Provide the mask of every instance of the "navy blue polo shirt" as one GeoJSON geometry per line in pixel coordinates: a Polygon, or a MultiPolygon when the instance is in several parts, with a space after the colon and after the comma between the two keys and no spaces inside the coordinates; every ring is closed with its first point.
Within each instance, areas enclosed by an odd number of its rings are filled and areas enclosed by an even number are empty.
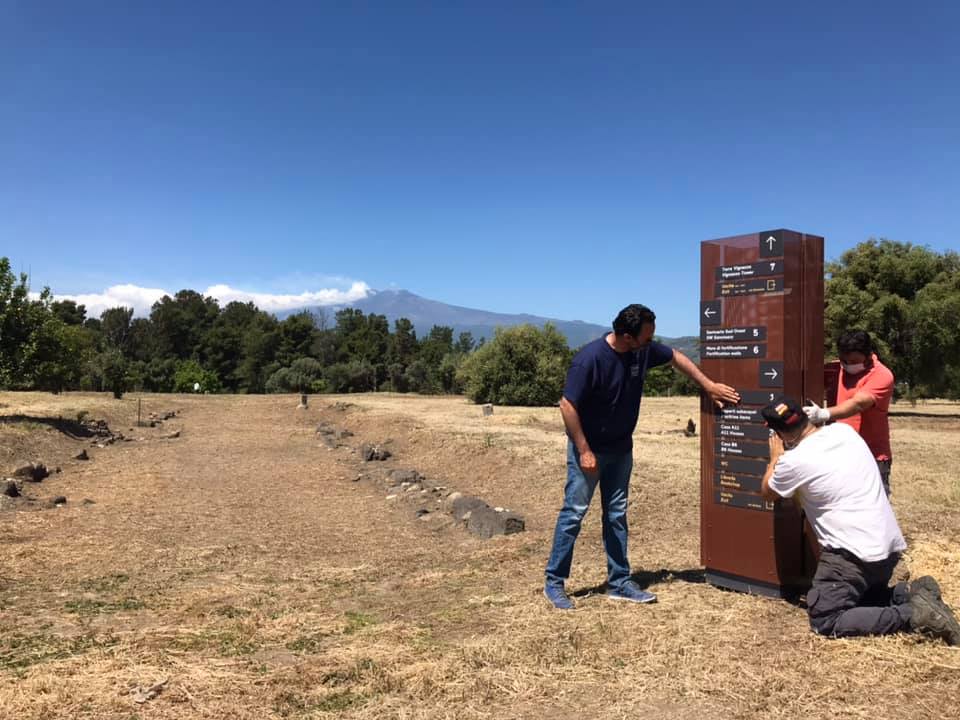
{"type": "Polygon", "coordinates": [[[568,371],[563,396],[576,407],[587,441],[594,452],[625,452],[632,449],[632,435],[638,419],[646,370],[671,362],[673,355],[672,348],[657,342],[650,342],[643,350],[618,353],[607,342],[605,336],[587,344],[576,354],[568,371]]]}

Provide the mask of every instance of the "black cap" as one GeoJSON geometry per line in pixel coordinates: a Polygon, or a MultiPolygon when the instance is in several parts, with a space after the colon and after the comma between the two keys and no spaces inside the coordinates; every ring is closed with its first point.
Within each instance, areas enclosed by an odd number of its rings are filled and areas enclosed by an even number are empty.
{"type": "Polygon", "coordinates": [[[784,395],[779,395],[768,405],[760,411],[768,427],[777,431],[786,432],[803,427],[807,421],[807,417],[800,404],[791,397],[784,395]]]}

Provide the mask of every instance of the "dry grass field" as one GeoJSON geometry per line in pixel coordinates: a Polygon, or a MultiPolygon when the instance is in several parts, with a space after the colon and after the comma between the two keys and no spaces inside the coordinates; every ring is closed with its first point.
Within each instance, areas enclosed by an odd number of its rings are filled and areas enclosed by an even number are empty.
{"type": "MultiPolygon", "coordinates": [[[[630,509],[632,566],[659,597],[659,604],[643,607],[607,601],[601,591],[606,571],[597,508],[592,508],[578,544],[570,587],[578,594],[575,613],[553,612],[541,595],[542,575],[564,482],[563,436],[557,409],[497,409],[490,418],[462,399],[378,395],[312,398],[309,410],[297,410],[293,396],[142,396],[145,411],[179,410],[179,416],[155,428],[135,427],[137,396],[0,394],[0,470],[10,471],[19,460],[39,459],[63,471],[25,489],[29,499],[3,499],[0,517],[0,719],[387,718],[773,718],[948,718],[960,716],[960,650],[914,636],[827,641],[809,632],[804,611],[787,603],[718,590],[703,582],[699,564],[698,440],[678,432],[698,410],[694,399],[646,399],[637,433],[630,509]],[[402,498],[389,499],[353,449],[362,442],[380,442],[395,455],[377,468],[414,468],[432,480],[524,514],[527,532],[486,541],[471,535],[439,511],[419,518],[402,498]],[[69,422],[86,412],[133,439],[101,448],[71,435],[69,422]],[[321,420],[354,432],[347,447],[328,449],[314,432],[321,420]],[[60,508],[44,502],[56,494],[69,498],[60,508]],[[85,446],[92,460],[70,459],[85,446]],[[162,682],[158,693],[137,693],[162,682]]],[[[911,546],[905,562],[911,573],[939,575],[947,599],[960,606],[960,404],[898,406],[894,415],[894,505],[911,546]]]]}

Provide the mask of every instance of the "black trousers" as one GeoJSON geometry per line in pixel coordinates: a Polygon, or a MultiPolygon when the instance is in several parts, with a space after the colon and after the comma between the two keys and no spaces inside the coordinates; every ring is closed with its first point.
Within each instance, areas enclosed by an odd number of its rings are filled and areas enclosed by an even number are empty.
{"type": "Polygon", "coordinates": [[[811,628],[819,634],[831,637],[842,637],[889,634],[910,629],[910,612],[909,597],[905,583],[899,583],[891,588],[888,584],[899,557],[898,552],[881,561],[865,563],[847,550],[823,549],[807,598],[808,612],[811,628]]]}
{"type": "Polygon", "coordinates": [[[890,494],[890,479],[892,460],[876,460],[877,465],[880,473],[882,482],[888,498],[890,494]]]}

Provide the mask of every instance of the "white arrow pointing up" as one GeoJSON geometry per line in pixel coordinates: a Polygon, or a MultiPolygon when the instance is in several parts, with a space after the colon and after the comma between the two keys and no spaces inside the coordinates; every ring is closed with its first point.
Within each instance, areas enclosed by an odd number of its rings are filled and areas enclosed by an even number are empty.
{"type": "Polygon", "coordinates": [[[709,318],[714,314],[716,314],[716,311],[709,307],[707,307],[704,312],[704,315],[708,318],[709,318]]]}
{"type": "Polygon", "coordinates": [[[772,379],[770,380],[775,380],[778,376],[778,374],[775,368],[771,368],[770,370],[764,373],[764,375],[769,377],[772,379]]]}
{"type": "Polygon", "coordinates": [[[768,244],[768,248],[772,251],[774,246],[776,242],[776,238],[772,237],[774,236],[769,236],[766,242],[768,244]]]}

